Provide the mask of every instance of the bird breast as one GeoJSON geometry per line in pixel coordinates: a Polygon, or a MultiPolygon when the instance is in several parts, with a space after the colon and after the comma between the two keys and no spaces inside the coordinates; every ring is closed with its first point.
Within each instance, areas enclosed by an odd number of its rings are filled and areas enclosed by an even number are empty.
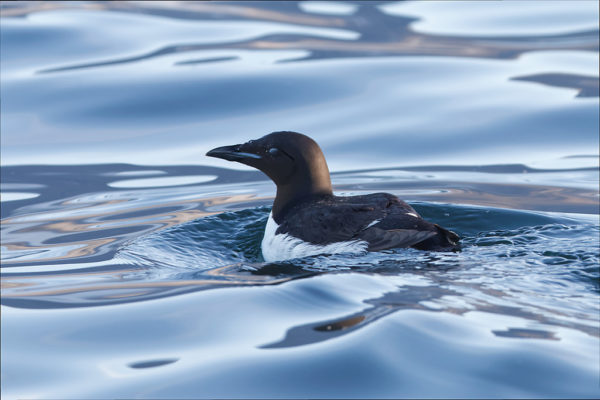
{"type": "Polygon", "coordinates": [[[279,226],[274,220],[271,213],[266,225],[264,237],[262,241],[261,247],[264,260],[268,262],[280,261],[322,254],[353,253],[363,253],[367,251],[368,243],[362,240],[355,240],[339,242],[335,242],[323,245],[319,245],[306,242],[299,238],[286,234],[276,233],[279,226]]]}

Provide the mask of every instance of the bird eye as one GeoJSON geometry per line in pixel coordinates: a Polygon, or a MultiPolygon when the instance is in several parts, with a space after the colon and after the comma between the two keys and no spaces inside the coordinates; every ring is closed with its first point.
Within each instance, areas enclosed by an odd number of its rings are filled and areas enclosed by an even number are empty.
{"type": "Polygon", "coordinates": [[[273,147],[268,150],[268,151],[271,155],[275,155],[279,154],[279,149],[274,147],[273,147]]]}

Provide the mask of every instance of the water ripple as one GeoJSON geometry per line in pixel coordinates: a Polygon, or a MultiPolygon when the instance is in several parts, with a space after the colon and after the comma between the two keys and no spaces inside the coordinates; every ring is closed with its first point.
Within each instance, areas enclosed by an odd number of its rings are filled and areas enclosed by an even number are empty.
{"type": "Polygon", "coordinates": [[[2,151],[1,186],[2,398],[273,398],[523,397],[599,398],[599,316],[598,69],[598,2],[295,2],[28,2],[0,3],[2,151]],[[404,249],[354,255],[319,256],[266,264],[259,253],[262,231],[276,189],[258,171],[235,171],[223,161],[202,157],[207,150],[284,129],[298,130],[316,139],[326,154],[336,194],[347,195],[386,191],[407,200],[424,216],[460,233],[464,246],[460,253],[433,253],[404,249]]]}

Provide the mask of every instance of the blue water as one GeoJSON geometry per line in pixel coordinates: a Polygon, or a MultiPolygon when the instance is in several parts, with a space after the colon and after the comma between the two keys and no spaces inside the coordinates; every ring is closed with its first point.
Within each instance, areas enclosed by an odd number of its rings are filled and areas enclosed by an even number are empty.
{"type": "Polygon", "coordinates": [[[1,398],[250,398],[600,397],[600,292],[598,6],[596,1],[449,2],[6,2],[0,5],[1,185],[2,243],[1,398]],[[336,195],[350,195],[386,191],[405,199],[423,216],[457,232],[463,239],[462,253],[430,253],[405,248],[357,255],[317,256],[272,264],[264,262],[258,248],[276,189],[260,172],[203,155],[213,147],[246,141],[276,130],[296,130],[312,136],[325,151],[336,195]]]}

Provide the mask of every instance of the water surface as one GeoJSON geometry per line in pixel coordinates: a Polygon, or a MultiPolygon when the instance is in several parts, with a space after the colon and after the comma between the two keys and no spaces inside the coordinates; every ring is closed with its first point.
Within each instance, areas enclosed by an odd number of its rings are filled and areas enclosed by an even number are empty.
{"type": "Polygon", "coordinates": [[[598,99],[598,6],[596,2],[307,2],[7,2],[1,5],[1,83],[2,397],[7,398],[235,398],[566,397],[600,398],[598,99]],[[318,141],[326,154],[336,195],[351,195],[387,191],[407,200],[422,216],[457,232],[464,239],[462,253],[433,253],[404,249],[353,255],[319,256],[266,264],[258,250],[276,187],[259,172],[203,156],[210,147],[237,143],[283,129],[307,133],[318,141]]]}

